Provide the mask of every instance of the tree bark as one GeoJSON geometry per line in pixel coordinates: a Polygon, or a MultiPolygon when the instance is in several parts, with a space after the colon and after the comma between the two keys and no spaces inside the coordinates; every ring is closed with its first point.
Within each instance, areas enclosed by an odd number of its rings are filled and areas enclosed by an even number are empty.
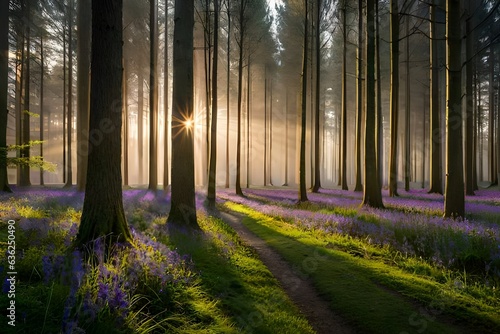
{"type": "Polygon", "coordinates": [[[376,95],[375,84],[375,9],[374,0],[367,0],[366,29],[366,71],[365,96],[366,106],[365,129],[365,138],[364,142],[365,150],[365,159],[364,163],[365,167],[364,174],[365,177],[363,199],[363,205],[378,208],[383,208],[381,189],[379,185],[376,164],[376,139],[375,132],[376,122],[375,97],[376,95]]]}
{"type": "Polygon", "coordinates": [[[390,103],[390,121],[391,143],[390,155],[389,174],[389,196],[393,197],[398,196],[397,187],[398,176],[397,169],[398,145],[398,129],[399,107],[399,13],[397,0],[391,0],[390,24],[391,36],[391,42],[390,47],[391,51],[391,68],[390,103]]]}
{"type": "Polygon", "coordinates": [[[208,183],[208,189],[207,198],[210,205],[215,206],[216,192],[216,168],[217,146],[217,133],[218,101],[218,46],[219,24],[219,0],[214,0],[214,23],[213,29],[214,39],[213,46],[214,44],[212,74],[212,110],[210,152],[208,183]]]}
{"type": "Polygon", "coordinates": [[[346,57],[347,51],[347,31],[346,4],[347,0],[344,0],[342,9],[343,15],[343,21],[342,23],[343,27],[342,31],[343,37],[343,49],[342,72],[342,118],[341,141],[341,149],[339,146],[339,161],[340,165],[339,174],[339,182],[341,186],[342,190],[348,190],[347,181],[347,167],[346,169],[347,161],[347,93],[347,61],[346,57]]]}
{"type": "Polygon", "coordinates": [[[301,138],[300,142],[299,185],[299,201],[301,202],[308,201],[306,189],[306,164],[305,157],[306,135],[306,123],[307,101],[307,62],[308,40],[308,1],[304,0],[304,29],[303,48],[302,71],[301,79],[302,81],[301,104],[301,138]]]}
{"type": "Polygon", "coordinates": [[[431,38],[430,45],[430,121],[430,153],[429,157],[430,163],[430,182],[429,193],[434,193],[443,194],[442,183],[441,152],[441,137],[440,114],[439,91],[438,43],[437,22],[437,1],[434,1],[430,6],[430,34],[431,38]]]}
{"type": "Polygon", "coordinates": [[[227,60],[226,58],[227,66],[227,71],[226,94],[226,151],[225,188],[229,188],[230,184],[230,174],[229,153],[230,131],[229,133],[230,125],[230,76],[231,72],[230,63],[230,57],[231,45],[230,41],[231,31],[231,16],[230,1],[226,1],[227,13],[227,22],[228,26],[227,31],[227,60]]]}
{"type": "Polygon", "coordinates": [[[460,0],[446,0],[447,12],[446,23],[447,35],[447,116],[447,125],[446,148],[447,156],[444,213],[444,217],[464,217],[465,208],[464,203],[463,153],[462,138],[461,66],[461,41],[460,0]]]}
{"type": "Polygon", "coordinates": [[[363,44],[362,46],[363,40],[362,36],[363,32],[363,1],[358,1],[358,37],[357,60],[356,71],[357,81],[356,94],[357,98],[356,123],[356,136],[355,141],[356,163],[356,178],[354,191],[359,192],[363,191],[363,187],[361,179],[361,130],[362,122],[363,100],[363,44]]]}
{"type": "Polygon", "coordinates": [[[495,126],[495,102],[494,104],[495,96],[494,88],[495,82],[495,53],[493,45],[490,44],[488,61],[489,65],[489,115],[488,132],[489,168],[489,178],[492,184],[496,184],[495,161],[495,151],[494,138],[495,134],[494,130],[495,126]]]}
{"type": "Polygon", "coordinates": [[[157,0],[149,0],[150,4],[150,69],[149,78],[150,84],[149,101],[149,110],[150,114],[149,121],[150,132],[149,151],[149,180],[148,189],[151,190],[156,191],[158,186],[158,152],[157,148],[158,138],[158,79],[157,75],[158,35],[158,26],[157,0]]]}
{"type": "Polygon", "coordinates": [[[77,68],[77,157],[77,188],[79,192],[85,190],[88,156],[89,119],[90,95],[90,62],[91,26],[91,1],[87,0],[80,0],[78,3],[77,34],[78,32],[77,47],[77,55],[78,59],[77,68]]]}
{"type": "Polygon", "coordinates": [[[315,121],[314,138],[315,146],[314,177],[314,184],[312,188],[312,192],[319,192],[321,185],[321,171],[320,140],[320,78],[321,66],[320,61],[321,57],[320,42],[320,32],[321,0],[318,0],[316,6],[316,33],[315,37],[316,43],[316,48],[315,52],[316,60],[316,80],[315,103],[315,121]]]}
{"type": "Polygon", "coordinates": [[[406,65],[405,63],[406,71],[406,92],[405,96],[406,100],[405,107],[405,159],[404,168],[405,170],[404,175],[405,187],[405,191],[410,191],[410,169],[411,163],[410,152],[411,148],[410,143],[410,139],[411,135],[410,130],[410,121],[411,113],[410,106],[411,102],[410,81],[410,41],[409,22],[410,18],[408,15],[405,19],[406,46],[406,65]]]}
{"type": "MultiPolygon", "coordinates": [[[[44,109],[44,84],[45,68],[44,49],[44,45],[43,32],[40,37],[40,94],[39,98],[40,98],[40,141],[41,141],[40,148],[40,154],[42,161],[44,158],[44,120],[45,116],[44,109]]],[[[40,167],[40,185],[44,186],[44,169],[40,167]]]]}
{"type": "MultiPolygon", "coordinates": [[[[26,42],[25,64],[24,99],[24,103],[22,112],[21,143],[26,146],[20,150],[21,158],[25,159],[26,163],[21,165],[20,172],[20,179],[19,186],[27,186],[31,185],[30,178],[30,168],[27,162],[30,157],[30,149],[29,145],[30,137],[30,82],[31,80],[30,75],[31,51],[30,53],[31,43],[31,29],[29,23],[25,26],[26,30],[25,36],[26,42]]],[[[27,22],[30,22],[31,13],[30,2],[27,1],[25,11],[27,22]]]]}
{"type": "Polygon", "coordinates": [[[73,49],[72,45],[73,17],[73,2],[74,1],[70,0],[69,4],[68,17],[68,78],[67,89],[68,93],[67,106],[67,138],[66,136],[67,144],[67,175],[66,180],[65,187],[71,187],[72,185],[73,174],[72,171],[72,122],[73,112],[72,114],[73,106],[73,49]]]}
{"type": "Polygon", "coordinates": [[[138,181],[137,181],[139,185],[143,184],[143,172],[144,164],[143,159],[144,155],[143,151],[144,151],[144,105],[144,78],[142,73],[142,69],[139,68],[137,73],[138,77],[138,113],[137,117],[138,117],[137,123],[138,129],[137,145],[138,149],[138,181]]]}
{"type": "Polygon", "coordinates": [[[167,221],[171,225],[187,226],[193,229],[199,229],[196,216],[194,169],[194,131],[193,127],[194,117],[193,88],[193,37],[194,15],[194,0],[175,0],[175,16],[173,62],[172,129],[172,164],[171,207],[167,221]]]}
{"type": "Polygon", "coordinates": [[[99,237],[103,237],[111,242],[118,241],[131,241],[132,237],[128,228],[123,208],[122,195],[121,152],[122,96],[122,0],[92,1],[92,22],[91,99],[89,127],[90,134],[96,134],[89,137],[89,154],[87,180],[81,221],[76,242],[79,247],[87,244],[99,237]]]}
{"type": "Polygon", "coordinates": [[[167,192],[170,181],[169,180],[169,142],[170,144],[169,137],[170,132],[169,121],[169,70],[168,39],[168,0],[165,0],[165,20],[164,61],[164,76],[163,81],[164,113],[164,161],[163,184],[163,190],[167,192]]]}
{"type": "Polygon", "coordinates": [[[382,187],[383,181],[383,172],[384,150],[384,146],[383,144],[384,140],[383,127],[382,104],[381,81],[380,49],[380,39],[379,10],[379,3],[378,1],[375,2],[376,20],[376,32],[377,32],[375,41],[376,55],[376,117],[377,121],[376,134],[377,141],[376,148],[377,167],[379,182],[380,187],[382,187]]]}
{"type": "Polygon", "coordinates": [[[245,11],[246,1],[243,1],[240,6],[239,13],[240,26],[239,29],[239,46],[238,77],[238,87],[237,110],[237,141],[236,164],[236,178],[235,191],[237,195],[244,196],[241,188],[241,124],[242,102],[243,86],[242,88],[243,74],[243,62],[244,40],[246,32],[245,27],[244,17],[245,11]]]}
{"type": "Polygon", "coordinates": [[[8,182],[7,167],[7,143],[6,139],[7,131],[8,107],[7,97],[8,81],[8,69],[9,47],[8,39],[9,31],[9,1],[2,1],[0,4],[0,191],[5,192],[11,192],[8,182]]]}
{"type": "Polygon", "coordinates": [[[472,29],[473,21],[473,15],[471,11],[471,5],[469,2],[468,9],[468,17],[466,21],[466,101],[466,110],[465,143],[466,147],[465,154],[465,187],[466,195],[470,196],[474,195],[473,160],[474,153],[473,148],[474,141],[473,136],[474,123],[473,125],[473,111],[474,107],[473,96],[473,41],[474,35],[472,29]]]}

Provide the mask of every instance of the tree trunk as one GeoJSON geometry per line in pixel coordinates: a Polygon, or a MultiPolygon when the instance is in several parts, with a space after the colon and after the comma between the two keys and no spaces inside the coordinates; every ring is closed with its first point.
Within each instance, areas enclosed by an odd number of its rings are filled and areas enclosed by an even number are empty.
{"type": "Polygon", "coordinates": [[[367,23],[366,32],[366,73],[365,94],[366,106],[364,151],[365,159],[364,163],[365,167],[364,174],[365,178],[363,200],[363,205],[378,208],[383,208],[381,189],[378,183],[378,174],[376,166],[376,134],[375,130],[376,124],[376,114],[375,97],[376,95],[375,84],[375,15],[374,0],[367,0],[367,10],[366,19],[367,23]]]}
{"type": "Polygon", "coordinates": [[[489,114],[488,133],[489,169],[489,178],[492,184],[494,184],[496,176],[495,173],[495,159],[494,155],[495,148],[494,141],[495,131],[494,133],[495,121],[495,102],[494,104],[495,96],[494,88],[495,82],[494,83],[495,75],[495,54],[493,45],[490,44],[488,61],[489,65],[489,114]]]}
{"type": "Polygon", "coordinates": [[[104,237],[111,241],[131,241],[132,237],[128,228],[124,212],[122,198],[121,152],[122,96],[122,0],[103,0],[92,2],[92,20],[91,101],[89,127],[91,133],[98,133],[102,136],[89,138],[89,154],[87,180],[81,221],[76,241],[77,245],[82,246],[87,244],[99,237],[104,237]]]}
{"type": "Polygon", "coordinates": [[[164,162],[163,183],[163,187],[164,191],[168,191],[169,179],[169,134],[170,130],[169,123],[169,66],[168,43],[168,0],[165,0],[165,20],[164,61],[164,77],[163,81],[164,113],[164,162]]]}
{"type": "Polygon", "coordinates": [[[67,126],[66,128],[67,116],[67,49],[66,28],[66,24],[64,24],[63,31],[63,88],[62,86],[63,92],[62,119],[62,127],[63,133],[62,137],[63,145],[63,161],[62,165],[63,171],[63,183],[65,184],[67,181],[67,155],[66,134],[67,126]]]}
{"type": "Polygon", "coordinates": [[[264,180],[263,185],[266,186],[267,184],[267,99],[267,90],[268,92],[267,84],[268,80],[267,79],[267,67],[265,67],[264,78],[264,157],[263,174],[264,180]]]}
{"type": "Polygon", "coordinates": [[[410,152],[410,135],[411,137],[410,128],[410,119],[411,115],[410,108],[411,99],[410,84],[410,42],[409,22],[410,18],[408,15],[405,19],[406,45],[406,89],[405,118],[405,170],[404,174],[405,184],[405,191],[410,191],[410,167],[411,163],[410,152]]]}
{"type": "Polygon", "coordinates": [[[72,38],[73,24],[73,2],[74,1],[70,0],[69,4],[68,21],[68,79],[67,88],[68,92],[67,107],[67,139],[67,176],[66,180],[65,187],[72,187],[72,121],[73,113],[72,115],[73,99],[73,46],[72,38]]]}
{"type": "Polygon", "coordinates": [[[379,6],[378,1],[375,2],[376,20],[376,32],[377,32],[375,41],[376,55],[376,120],[377,118],[376,135],[377,141],[376,148],[377,168],[378,174],[380,187],[382,187],[383,181],[383,170],[384,152],[384,148],[383,141],[384,143],[382,108],[381,78],[380,51],[380,39],[379,12],[379,6]]]}
{"type": "MultiPolygon", "coordinates": [[[[45,116],[44,111],[44,84],[45,68],[44,51],[43,32],[40,38],[40,96],[40,139],[41,143],[40,146],[40,154],[42,161],[44,158],[44,142],[43,144],[44,138],[44,120],[45,116]]],[[[40,185],[44,186],[44,169],[40,167],[40,185]]]]}
{"type": "Polygon", "coordinates": [[[461,41],[460,0],[446,0],[447,12],[446,24],[447,46],[447,118],[447,125],[446,148],[447,156],[444,213],[444,217],[464,217],[464,189],[463,166],[462,129],[461,74],[461,41]]]}
{"type": "Polygon", "coordinates": [[[321,56],[320,43],[320,26],[321,0],[318,0],[316,6],[316,33],[315,37],[316,41],[316,80],[315,103],[315,128],[314,134],[315,150],[314,173],[314,184],[311,192],[319,192],[321,185],[320,178],[321,180],[320,170],[321,172],[320,165],[321,160],[320,151],[320,84],[320,75],[321,67],[320,60],[321,56]]]}
{"type": "Polygon", "coordinates": [[[244,44],[245,30],[243,25],[244,15],[244,8],[242,3],[239,14],[240,18],[239,45],[238,78],[238,86],[237,109],[237,141],[236,164],[236,179],[235,190],[237,195],[244,196],[241,188],[241,123],[242,101],[242,97],[243,91],[242,87],[243,75],[243,58],[244,44]]]}
{"type": "Polygon", "coordinates": [[[284,179],[285,181],[283,185],[284,186],[288,186],[288,147],[289,143],[288,132],[288,121],[289,123],[288,116],[288,112],[289,104],[288,106],[289,100],[288,91],[288,87],[286,87],[285,102],[285,139],[284,137],[285,143],[285,162],[284,160],[285,168],[284,179]]]}
{"type": "Polygon", "coordinates": [[[7,131],[8,107],[7,97],[8,81],[8,69],[9,47],[8,39],[9,31],[9,1],[2,1],[0,4],[0,191],[5,192],[11,192],[8,182],[7,167],[7,143],[6,139],[7,131]]]}
{"type": "Polygon", "coordinates": [[[129,123],[128,100],[128,62],[126,61],[126,57],[124,57],[123,62],[124,66],[123,70],[122,87],[122,93],[123,97],[122,108],[123,116],[122,114],[123,130],[123,185],[128,188],[129,184],[129,139],[129,123]]]}
{"type": "Polygon", "coordinates": [[[389,196],[393,197],[398,196],[397,187],[398,175],[397,175],[398,139],[399,98],[399,19],[398,4],[397,0],[391,0],[390,24],[391,36],[391,42],[390,46],[391,52],[391,67],[390,110],[390,121],[391,143],[390,155],[389,174],[389,196]]]}
{"type": "Polygon", "coordinates": [[[272,163],[273,141],[273,82],[272,77],[271,75],[270,84],[270,89],[269,110],[269,161],[269,183],[272,187],[273,186],[272,177],[272,163]]]}
{"type": "Polygon", "coordinates": [[[212,47],[211,42],[212,34],[210,20],[210,0],[205,0],[205,6],[204,10],[205,14],[204,23],[204,53],[205,87],[206,110],[205,137],[206,152],[205,155],[206,161],[207,163],[206,168],[207,174],[209,171],[210,145],[210,116],[211,112],[210,108],[211,90],[211,77],[212,57],[211,59],[212,47]]]}
{"type": "Polygon", "coordinates": [[[174,45],[173,54],[173,76],[172,115],[172,164],[171,207],[167,221],[170,224],[190,227],[195,229],[199,229],[196,216],[194,170],[194,130],[193,126],[194,118],[193,87],[193,37],[194,15],[194,0],[175,0],[175,7],[174,45]]]}
{"type": "Polygon", "coordinates": [[[250,110],[251,92],[251,58],[249,55],[248,59],[247,72],[247,154],[246,169],[247,173],[246,178],[246,187],[249,188],[250,182],[250,166],[251,150],[251,146],[250,133],[251,129],[250,125],[251,121],[250,113],[251,109],[250,110]]]}
{"type": "Polygon", "coordinates": [[[361,179],[361,130],[362,122],[363,100],[363,55],[363,45],[362,47],[363,40],[362,36],[363,32],[363,1],[358,1],[358,37],[357,60],[357,66],[356,70],[357,82],[356,94],[357,98],[356,123],[356,137],[355,141],[356,163],[356,178],[354,191],[358,192],[363,191],[363,187],[361,179]]]}
{"type": "Polygon", "coordinates": [[[218,46],[219,24],[219,0],[214,0],[214,20],[213,24],[214,42],[213,41],[214,49],[213,53],[212,82],[212,109],[211,132],[211,139],[208,182],[208,189],[207,198],[210,205],[215,206],[216,192],[216,168],[217,146],[217,133],[218,101],[218,84],[218,46]]]}
{"type": "MultiPolygon", "coordinates": [[[[30,113],[29,115],[30,107],[30,72],[31,54],[30,50],[31,46],[31,32],[30,25],[27,23],[25,36],[26,40],[25,66],[24,97],[24,104],[22,112],[22,120],[21,143],[26,146],[20,150],[21,158],[25,159],[26,163],[21,166],[20,171],[20,179],[19,186],[27,186],[31,185],[30,178],[30,168],[27,162],[30,157],[30,149],[29,145],[30,137],[30,113]]],[[[30,19],[30,4],[28,0],[26,11],[26,17],[28,23],[30,19]]]]}
{"type": "Polygon", "coordinates": [[[441,137],[440,114],[439,91],[439,68],[437,24],[437,1],[434,1],[430,6],[430,34],[431,38],[430,45],[430,127],[430,153],[429,157],[430,161],[430,182],[429,193],[434,193],[443,194],[442,183],[441,154],[441,137]]]}
{"type": "Polygon", "coordinates": [[[300,152],[299,187],[299,201],[301,202],[308,201],[306,189],[306,164],[305,157],[306,135],[306,123],[307,101],[307,62],[308,40],[308,1],[304,0],[304,29],[303,48],[302,71],[302,75],[301,112],[301,131],[300,152]]]}
{"type": "Polygon", "coordinates": [[[343,27],[342,31],[343,37],[343,50],[342,73],[342,119],[341,142],[341,149],[339,146],[339,161],[340,165],[339,172],[339,180],[342,190],[348,190],[347,181],[347,170],[346,166],[347,162],[347,115],[347,62],[346,58],[347,50],[347,31],[346,4],[347,0],[344,0],[342,9],[343,13],[343,27]]]}
{"type": "Polygon", "coordinates": [[[77,68],[77,156],[77,189],[82,192],[85,188],[87,170],[88,154],[89,121],[90,93],[90,62],[91,26],[91,1],[81,1],[78,2],[77,34],[78,32],[77,47],[77,55],[78,59],[77,68]]]}
{"type": "Polygon", "coordinates": [[[139,68],[137,73],[138,77],[138,118],[137,122],[138,130],[137,142],[138,150],[138,184],[141,185],[143,184],[143,169],[144,165],[143,161],[144,141],[143,143],[144,137],[144,124],[143,126],[144,118],[144,80],[142,72],[142,69],[139,68]]]}
{"type": "Polygon", "coordinates": [[[474,142],[473,135],[474,124],[473,123],[473,111],[474,107],[473,96],[473,63],[472,59],[473,55],[473,33],[472,29],[473,23],[473,16],[471,10],[471,5],[469,2],[468,9],[468,17],[466,21],[466,85],[466,110],[465,143],[466,147],[465,154],[465,187],[466,195],[470,196],[474,195],[474,189],[473,166],[474,161],[473,156],[474,156],[473,147],[474,142]]]}
{"type": "Polygon", "coordinates": [[[158,138],[158,78],[157,74],[158,36],[158,26],[157,0],[149,0],[150,4],[150,73],[149,82],[150,80],[149,104],[150,114],[149,121],[150,130],[149,153],[149,180],[148,189],[151,190],[156,191],[158,186],[158,152],[157,148],[158,138]]]}
{"type": "Polygon", "coordinates": [[[225,188],[229,188],[230,184],[230,171],[229,156],[230,148],[229,150],[230,134],[229,130],[230,128],[230,77],[231,72],[230,63],[230,49],[231,24],[230,1],[226,1],[227,13],[227,23],[228,27],[227,40],[227,60],[226,58],[227,66],[227,71],[226,94],[226,151],[225,188]]]}

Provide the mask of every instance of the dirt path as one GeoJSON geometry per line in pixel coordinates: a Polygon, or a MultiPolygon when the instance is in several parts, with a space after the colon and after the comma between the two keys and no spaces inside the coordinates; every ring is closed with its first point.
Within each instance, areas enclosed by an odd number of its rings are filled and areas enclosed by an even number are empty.
{"type": "Polygon", "coordinates": [[[328,306],[328,303],[320,297],[309,280],[305,279],[295,272],[287,262],[261,239],[256,236],[245,227],[241,222],[241,216],[220,212],[221,218],[233,228],[247,245],[254,248],[262,261],[279,281],[287,294],[305,316],[316,332],[320,334],[341,333],[339,334],[355,333],[355,330],[348,325],[342,318],[331,311],[328,306]]]}

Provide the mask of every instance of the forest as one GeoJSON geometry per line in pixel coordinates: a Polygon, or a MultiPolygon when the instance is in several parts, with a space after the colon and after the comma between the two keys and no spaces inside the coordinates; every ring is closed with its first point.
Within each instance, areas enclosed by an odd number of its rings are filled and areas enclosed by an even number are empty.
{"type": "Polygon", "coordinates": [[[490,0],[42,0],[0,0],[0,253],[2,333],[500,333],[500,2],[490,0]]]}

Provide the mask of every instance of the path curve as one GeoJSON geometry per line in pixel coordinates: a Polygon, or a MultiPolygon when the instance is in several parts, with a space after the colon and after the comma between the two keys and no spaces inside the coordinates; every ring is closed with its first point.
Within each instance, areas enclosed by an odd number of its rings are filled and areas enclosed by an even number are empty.
{"type": "Polygon", "coordinates": [[[242,240],[249,246],[255,249],[261,260],[278,280],[289,297],[297,306],[307,319],[315,331],[319,334],[330,334],[334,333],[345,334],[350,334],[356,332],[347,322],[338,315],[332,312],[329,307],[327,302],[320,297],[310,281],[296,273],[288,263],[275,251],[262,240],[246,228],[241,222],[242,216],[230,213],[220,212],[221,218],[236,231],[242,240]]]}

